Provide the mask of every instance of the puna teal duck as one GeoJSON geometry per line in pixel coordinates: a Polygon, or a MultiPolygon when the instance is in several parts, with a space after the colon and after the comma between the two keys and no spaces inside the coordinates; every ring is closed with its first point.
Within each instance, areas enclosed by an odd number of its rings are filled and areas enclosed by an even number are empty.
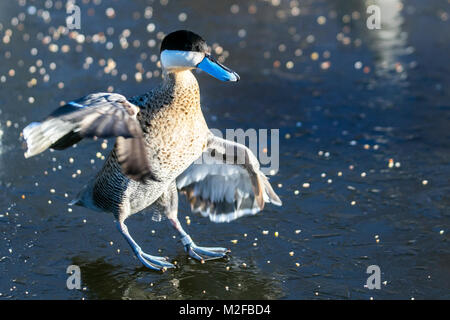
{"type": "Polygon", "coordinates": [[[148,93],[128,99],[118,93],[95,93],[73,101],[57,109],[44,121],[30,123],[22,132],[27,145],[26,157],[31,157],[49,148],[64,149],[83,139],[96,137],[107,138],[116,137],[115,145],[100,171],[81,191],[71,203],[95,210],[112,213],[115,217],[118,229],[127,241],[140,261],[147,267],[154,270],[164,270],[175,267],[166,258],[151,255],[144,252],[131,236],[125,223],[128,217],[148,207],[164,214],[178,232],[186,252],[195,259],[201,261],[225,257],[229,249],[218,247],[199,247],[184,230],[178,218],[178,190],[186,195],[193,211],[198,212],[216,222],[229,222],[245,215],[254,214],[263,209],[265,201],[281,206],[281,201],[273,190],[267,178],[260,170],[258,161],[252,152],[243,145],[214,136],[208,128],[201,109],[199,86],[191,70],[198,68],[220,80],[236,82],[240,79],[236,73],[218,62],[209,54],[205,41],[198,35],[189,31],[181,30],[169,34],[161,41],[160,58],[163,70],[163,82],[148,93]]]}

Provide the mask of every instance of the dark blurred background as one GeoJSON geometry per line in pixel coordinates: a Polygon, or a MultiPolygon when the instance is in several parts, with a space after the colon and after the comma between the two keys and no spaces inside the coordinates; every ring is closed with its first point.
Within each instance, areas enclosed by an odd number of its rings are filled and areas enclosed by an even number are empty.
{"type": "Polygon", "coordinates": [[[428,299],[449,299],[450,275],[449,225],[450,129],[449,0],[365,0],[269,1],[79,0],[74,3],[81,8],[81,30],[66,29],[66,0],[13,0],[0,2],[0,299],[428,299]],[[114,227],[112,216],[66,205],[98,170],[114,141],[87,141],[65,151],[47,152],[25,160],[20,131],[31,121],[40,120],[60,104],[92,92],[109,91],[130,96],[146,92],[162,80],[158,63],[160,41],[165,34],[181,28],[197,32],[206,39],[216,57],[242,76],[237,85],[224,84],[204,74],[198,74],[204,113],[210,128],[280,128],[280,171],[270,179],[283,201],[283,207],[267,206],[261,214],[220,226],[191,213],[183,200],[179,216],[190,216],[189,232],[199,244],[229,246],[232,250],[231,259],[200,264],[187,258],[167,221],[153,222],[151,213],[133,216],[128,222],[131,232],[146,251],[176,259],[181,268],[161,274],[144,269],[114,227]],[[66,268],[73,263],[81,267],[82,290],[66,289],[66,268]],[[381,290],[365,289],[368,265],[381,267],[381,290]],[[372,4],[380,6],[381,30],[368,30],[366,7],[372,4]]]}

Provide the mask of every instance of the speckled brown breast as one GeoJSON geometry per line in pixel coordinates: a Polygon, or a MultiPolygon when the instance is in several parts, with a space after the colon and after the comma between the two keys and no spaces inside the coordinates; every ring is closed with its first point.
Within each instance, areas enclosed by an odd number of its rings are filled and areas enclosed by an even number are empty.
{"type": "Polygon", "coordinates": [[[130,101],[141,108],[138,118],[144,132],[148,155],[153,174],[159,181],[150,181],[142,183],[129,179],[122,174],[114,150],[108,157],[103,168],[91,183],[92,201],[94,206],[119,216],[122,206],[127,205],[131,206],[127,212],[132,214],[145,208],[157,200],[175,178],[179,175],[194,161],[199,158],[206,147],[208,128],[200,107],[200,96],[198,83],[190,70],[166,75],[162,85],[143,95],[131,98],[130,101]]]}
{"type": "Polygon", "coordinates": [[[200,156],[206,146],[208,129],[200,107],[200,94],[197,81],[190,71],[186,71],[168,75],[169,79],[157,90],[151,93],[147,100],[147,105],[143,100],[143,107],[139,119],[145,129],[145,139],[148,146],[150,160],[159,164],[160,168],[155,174],[158,178],[166,178],[170,176],[172,180],[200,156]]]}

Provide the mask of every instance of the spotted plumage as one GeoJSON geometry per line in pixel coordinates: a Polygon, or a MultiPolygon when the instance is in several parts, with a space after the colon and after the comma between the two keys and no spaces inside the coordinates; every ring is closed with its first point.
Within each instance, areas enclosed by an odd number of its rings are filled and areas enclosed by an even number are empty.
{"type": "Polygon", "coordinates": [[[150,269],[164,270],[175,266],[163,258],[144,253],[129,233],[124,221],[131,215],[149,207],[165,214],[181,236],[181,241],[190,255],[199,260],[205,260],[223,257],[228,251],[224,248],[210,248],[197,246],[183,229],[178,219],[178,190],[182,191],[189,199],[192,209],[216,222],[228,222],[248,214],[254,214],[263,208],[264,202],[281,203],[264,174],[259,169],[259,163],[249,149],[242,145],[215,137],[209,130],[201,110],[199,86],[190,69],[198,68],[223,81],[239,81],[238,75],[213,59],[206,51],[206,44],[201,37],[191,32],[182,30],[168,35],[161,46],[161,58],[164,74],[162,84],[147,93],[127,99],[119,94],[98,93],[73,101],[58,109],[42,122],[29,124],[23,132],[28,148],[26,156],[32,156],[49,148],[63,149],[85,138],[94,137],[117,137],[115,145],[98,174],[84,187],[72,203],[95,210],[112,213],[116,219],[118,228],[142,263],[150,269]],[[193,162],[209,154],[213,161],[199,164],[193,162]],[[233,151],[239,151],[243,158],[239,160],[233,151]],[[224,163],[231,158],[235,164],[224,163]]]}

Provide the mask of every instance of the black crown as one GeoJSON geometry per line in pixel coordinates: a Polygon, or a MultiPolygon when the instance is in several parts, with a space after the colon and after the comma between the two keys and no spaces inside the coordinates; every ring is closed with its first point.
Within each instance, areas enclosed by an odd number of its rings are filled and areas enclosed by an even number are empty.
{"type": "Polygon", "coordinates": [[[163,40],[161,45],[160,52],[167,50],[189,51],[200,52],[207,52],[207,46],[205,41],[202,37],[195,33],[187,30],[178,30],[167,35],[163,40]]]}

